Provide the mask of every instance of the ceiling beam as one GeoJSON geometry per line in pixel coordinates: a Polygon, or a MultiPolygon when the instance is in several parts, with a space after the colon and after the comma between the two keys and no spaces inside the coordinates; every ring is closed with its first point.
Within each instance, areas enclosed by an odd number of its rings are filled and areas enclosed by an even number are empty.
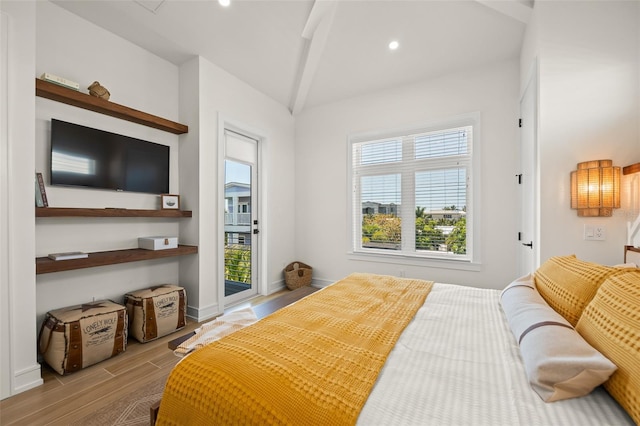
{"type": "Polygon", "coordinates": [[[290,105],[290,111],[294,115],[302,110],[306,101],[312,82],[323,54],[333,21],[337,2],[331,1],[316,0],[310,13],[301,36],[305,39],[305,47],[299,67],[296,81],[290,105]]]}
{"type": "Polygon", "coordinates": [[[134,0],[136,4],[137,3],[149,11],[155,14],[162,5],[164,4],[165,0],[134,0]]]}
{"type": "Polygon", "coordinates": [[[311,40],[318,26],[321,21],[327,14],[331,12],[331,9],[335,7],[335,2],[331,1],[327,1],[315,0],[310,13],[302,33],[302,37],[308,40],[311,40]]]}
{"type": "Polygon", "coordinates": [[[479,3],[525,24],[529,23],[533,8],[526,2],[519,0],[475,0],[479,3]]]}

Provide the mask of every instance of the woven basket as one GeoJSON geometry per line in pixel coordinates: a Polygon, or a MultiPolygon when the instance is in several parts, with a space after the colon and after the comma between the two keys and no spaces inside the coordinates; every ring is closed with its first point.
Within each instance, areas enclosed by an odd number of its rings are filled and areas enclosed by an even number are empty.
{"type": "Polygon", "coordinates": [[[301,287],[310,285],[312,278],[312,267],[302,262],[297,261],[291,263],[284,269],[285,281],[286,286],[291,290],[294,290],[301,287]]]}

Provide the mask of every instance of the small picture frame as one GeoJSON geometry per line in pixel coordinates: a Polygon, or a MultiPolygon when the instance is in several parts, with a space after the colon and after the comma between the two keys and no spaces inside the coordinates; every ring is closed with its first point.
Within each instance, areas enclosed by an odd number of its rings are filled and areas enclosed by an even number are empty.
{"type": "Polygon", "coordinates": [[[175,194],[161,194],[161,209],[170,209],[179,210],[180,208],[180,196],[175,194]]]}

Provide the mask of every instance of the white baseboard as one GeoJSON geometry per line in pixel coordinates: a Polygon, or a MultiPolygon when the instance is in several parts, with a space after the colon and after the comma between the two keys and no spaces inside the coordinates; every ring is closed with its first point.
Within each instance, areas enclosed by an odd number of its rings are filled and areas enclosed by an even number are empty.
{"type": "Polygon", "coordinates": [[[312,278],[312,283],[310,284],[314,287],[323,288],[328,286],[334,283],[336,281],[324,279],[312,278]]]}
{"type": "Polygon", "coordinates": [[[201,322],[206,320],[217,316],[220,314],[219,309],[219,304],[215,304],[202,308],[198,308],[191,306],[187,306],[187,316],[197,322],[201,322]]]}
{"type": "Polygon", "coordinates": [[[286,288],[286,286],[284,280],[278,280],[280,281],[273,282],[269,284],[268,285],[267,294],[271,294],[282,290],[286,288]]]}
{"type": "Polygon", "coordinates": [[[36,364],[24,369],[15,372],[14,379],[15,386],[12,390],[12,396],[17,394],[42,385],[43,384],[43,380],[41,376],[41,368],[40,364],[36,363],[36,364]]]}

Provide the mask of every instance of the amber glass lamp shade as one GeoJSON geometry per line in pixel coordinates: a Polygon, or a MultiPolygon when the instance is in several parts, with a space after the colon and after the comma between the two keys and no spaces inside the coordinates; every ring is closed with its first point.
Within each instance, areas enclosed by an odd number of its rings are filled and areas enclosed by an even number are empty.
{"type": "Polygon", "coordinates": [[[571,209],[577,209],[577,214],[582,217],[605,216],[612,216],[614,208],[620,208],[620,167],[613,166],[611,160],[598,160],[579,163],[576,171],[571,172],[571,209]]]}

